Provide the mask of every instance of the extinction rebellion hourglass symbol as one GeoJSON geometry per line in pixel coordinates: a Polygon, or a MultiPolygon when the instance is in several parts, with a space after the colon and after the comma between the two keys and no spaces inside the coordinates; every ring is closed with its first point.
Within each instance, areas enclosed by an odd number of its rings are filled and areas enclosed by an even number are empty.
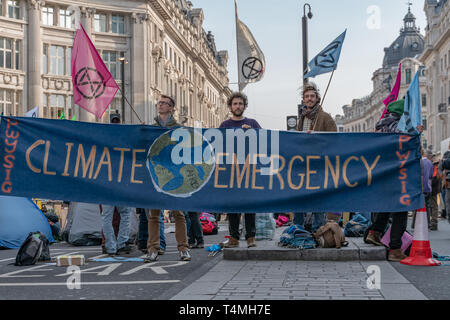
{"type": "Polygon", "coordinates": [[[260,59],[259,59],[255,57],[249,57],[243,62],[242,67],[242,73],[245,78],[249,80],[252,80],[257,78],[264,72],[263,65],[263,64],[260,59]]]}
{"type": "Polygon", "coordinates": [[[94,68],[86,67],[81,69],[80,69],[76,75],[75,79],[75,83],[77,91],[86,99],[96,99],[101,96],[102,96],[106,88],[104,79],[101,73],[100,73],[94,68]]]}

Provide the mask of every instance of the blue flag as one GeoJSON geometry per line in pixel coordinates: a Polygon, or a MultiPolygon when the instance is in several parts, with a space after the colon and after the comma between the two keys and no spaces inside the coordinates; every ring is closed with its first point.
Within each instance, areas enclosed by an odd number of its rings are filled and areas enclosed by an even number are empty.
{"type": "Polygon", "coordinates": [[[337,64],[339,60],[340,55],[342,46],[346,35],[346,30],[338,37],[324,49],[313,59],[308,64],[310,70],[303,78],[312,78],[318,75],[325,73],[331,72],[337,68],[337,64]]]}
{"type": "Polygon", "coordinates": [[[417,126],[422,125],[421,104],[419,85],[419,72],[417,72],[406,94],[405,99],[404,111],[403,115],[398,124],[398,129],[404,132],[412,134],[415,133],[417,134],[418,132],[416,128],[417,126]]]}

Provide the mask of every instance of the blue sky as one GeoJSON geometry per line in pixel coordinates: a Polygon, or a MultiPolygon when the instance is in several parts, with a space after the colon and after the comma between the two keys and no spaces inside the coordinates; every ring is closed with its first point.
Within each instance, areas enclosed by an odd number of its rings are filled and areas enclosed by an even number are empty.
{"type": "MultiPolygon", "coordinates": [[[[324,109],[333,115],[342,114],[342,105],[351,104],[352,99],[364,97],[372,92],[373,85],[371,80],[373,72],[382,66],[384,51],[398,36],[408,9],[407,0],[309,0],[314,18],[308,20],[309,36],[309,61],[347,28],[347,32],[338,66],[324,102],[324,109]],[[367,12],[370,6],[378,6],[380,15],[380,28],[376,29],[367,27],[368,20],[372,21],[373,11],[367,12]]],[[[297,105],[300,101],[300,88],[302,84],[302,54],[301,21],[305,1],[287,0],[238,0],[238,8],[239,18],[248,26],[265,55],[266,65],[266,73],[261,81],[247,86],[244,90],[249,99],[249,107],[246,112],[246,117],[255,118],[264,128],[286,130],[286,115],[297,115],[297,105]]],[[[204,29],[214,33],[217,50],[228,50],[229,56],[228,70],[231,83],[237,82],[237,68],[234,0],[191,0],[195,8],[202,8],[205,16],[204,29]]],[[[423,35],[426,24],[426,18],[423,9],[425,0],[412,0],[411,12],[417,17],[416,23],[423,35]]],[[[320,88],[322,95],[325,91],[331,72],[312,79],[320,88]]],[[[237,85],[230,84],[231,90],[237,90],[237,85]]]]}

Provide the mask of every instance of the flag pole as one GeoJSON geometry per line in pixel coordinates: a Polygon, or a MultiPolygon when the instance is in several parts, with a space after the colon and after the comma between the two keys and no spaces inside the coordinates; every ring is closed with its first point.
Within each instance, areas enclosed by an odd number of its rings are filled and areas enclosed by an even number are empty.
{"type": "Polygon", "coordinates": [[[121,89],[119,88],[118,88],[125,100],[130,107],[131,109],[134,113],[138,119],[141,123],[144,123],[140,118],[139,116],[130,103],[126,97],[123,93],[121,89]]]}
{"type": "Polygon", "coordinates": [[[334,71],[336,70],[333,70],[328,83],[326,90],[323,97],[321,101],[321,106],[322,108],[323,104],[324,101],[328,90],[332,79],[334,74],[334,71]]]}
{"type": "Polygon", "coordinates": [[[238,74],[237,72],[238,78],[238,83],[237,81],[238,87],[238,91],[240,92],[240,79],[239,60],[239,50],[238,31],[238,21],[237,4],[237,0],[234,0],[235,6],[235,16],[236,34],[236,44],[237,64],[238,74]]]}

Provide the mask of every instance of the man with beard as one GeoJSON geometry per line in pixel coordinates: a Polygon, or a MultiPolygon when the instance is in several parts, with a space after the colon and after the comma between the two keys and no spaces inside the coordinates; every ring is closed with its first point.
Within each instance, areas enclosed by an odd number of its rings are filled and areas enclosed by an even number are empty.
{"type": "MultiPolygon", "coordinates": [[[[232,113],[232,117],[221,124],[219,128],[237,128],[248,129],[252,128],[257,129],[261,129],[261,127],[257,121],[243,116],[245,110],[248,104],[248,100],[246,95],[236,91],[228,100],[229,111],[232,113]]],[[[232,248],[239,247],[239,243],[240,235],[239,228],[241,213],[228,214],[230,239],[225,246],[227,248],[232,248]]],[[[245,213],[245,228],[246,232],[245,236],[248,248],[256,246],[255,235],[256,237],[256,225],[255,221],[256,217],[254,213],[245,213]]]]}
{"type": "MultiPolygon", "coordinates": [[[[337,132],[337,127],[331,115],[323,110],[320,103],[321,99],[317,87],[312,83],[307,83],[303,89],[303,102],[304,104],[301,110],[301,114],[299,118],[297,130],[300,131],[310,133],[314,131],[323,132],[337,132]]],[[[314,219],[311,232],[316,232],[321,226],[325,224],[325,213],[313,213],[314,219]]],[[[299,213],[294,213],[293,223],[304,227],[306,213],[297,212],[299,213]]]]}

